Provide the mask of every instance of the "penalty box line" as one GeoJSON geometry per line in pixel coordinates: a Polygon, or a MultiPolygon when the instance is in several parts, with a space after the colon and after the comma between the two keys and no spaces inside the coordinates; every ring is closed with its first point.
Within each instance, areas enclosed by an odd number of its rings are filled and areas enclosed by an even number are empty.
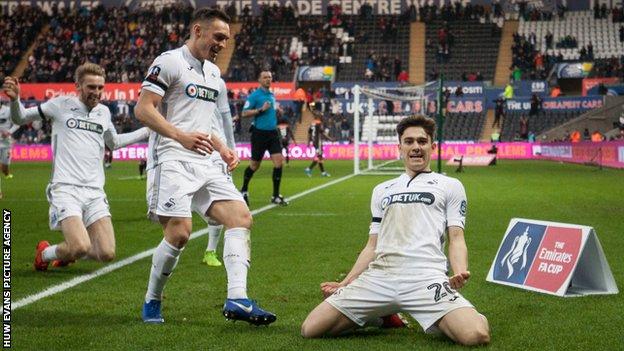
{"type": "MultiPolygon", "coordinates": [[[[56,294],[88,281],[112,272],[147,257],[152,256],[156,248],[152,248],[121,260],[112,264],[108,265],[93,272],[76,277],[68,281],[50,287],[40,292],[25,297],[11,304],[11,310],[15,310],[26,306],[45,298],[56,294]]],[[[350,174],[299,193],[288,198],[287,200],[295,200],[304,196],[349,179],[355,176],[355,174],[350,174]]],[[[252,215],[256,215],[279,206],[275,204],[271,204],[252,211],[252,215]]],[[[205,228],[200,230],[193,232],[189,240],[192,240],[205,235],[209,231],[205,228]]]]}

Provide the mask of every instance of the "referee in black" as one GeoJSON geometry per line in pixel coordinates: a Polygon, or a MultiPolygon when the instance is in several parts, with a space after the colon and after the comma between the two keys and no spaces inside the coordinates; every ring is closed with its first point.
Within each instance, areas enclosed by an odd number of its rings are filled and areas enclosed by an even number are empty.
{"type": "Polygon", "coordinates": [[[249,183],[255,172],[260,166],[264,153],[268,150],[274,166],[272,175],[273,185],[273,195],[271,199],[272,203],[284,206],[288,205],[288,203],[279,192],[281,182],[283,161],[282,149],[277,127],[276,104],[275,96],[269,89],[272,82],[272,72],[265,70],[260,72],[258,80],[260,84],[259,88],[249,95],[244,105],[242,113],[243,118],[254,118],[251,128],[251,148],[252,148],[250,165],[245,169],[244,176],[244,180],[241,193],[249,206],[249,198],[248,191],[249,183]]]}

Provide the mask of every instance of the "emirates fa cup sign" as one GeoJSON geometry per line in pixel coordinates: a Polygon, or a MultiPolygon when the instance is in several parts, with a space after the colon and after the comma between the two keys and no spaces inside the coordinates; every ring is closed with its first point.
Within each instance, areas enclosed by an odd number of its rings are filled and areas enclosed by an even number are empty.
{"type": "Polygon", "coordinates": [[[515,218],[511,220],[488,275],[487,281],[559,296],[573,296],[597,294],[617,294],[618,290],[612,274],[597,236],[592,227],[577,225],[515,218]]]}

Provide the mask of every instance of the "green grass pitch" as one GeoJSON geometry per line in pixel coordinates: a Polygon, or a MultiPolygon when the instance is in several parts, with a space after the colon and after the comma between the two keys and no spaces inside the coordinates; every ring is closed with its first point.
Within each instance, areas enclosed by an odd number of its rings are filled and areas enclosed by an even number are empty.
{"type": "MultiPolygon", "coordinates": [[[[163,312],[166,321],[164,325],[144,325],[140,319],[140,310],[146,287],[151,259],[145,258],[115,271],[15,310],[12,314],[12,348],[19,350],[401,350],[459,349],[443,337],[424,334],[417,325],[410,329],[394,330],[365,329],[349,336],[333,339],[303,340],[298,329],[309,311],[321,301],[318,283],[339,278],[348,271],[366,241],[370,215],[369,204],[372,188],[389,176],[357,176],[296,199],[287,208],[276,208],[255,215],[252,233],[252,264],[249,274],[249,295],[279,316],[277,322],[268,327],[254,327],[241,322],[226,322],[221,313],[226,287],[224,268],[207,268],[201,261],[207,236],[190,241],[166,289],[163,312]]],[[[624,171],[547,162],[502,161],[496,167],[467,168],[465,173],[457,174],[451,169],[445,170],[463,182],[469,198],[466,233],[472,278],[462,292],[490,321],[492,333],[491,350],[624,350],[624,295],[560,298],[485,282],[486,275],[510,218],[520,217],[588,225],[595,228],[620,290],[624,287],[624,171]]],[[[11,167],[16,178],[1,181],[5,197],[0,204],[12,211],[12,302],[103,267],[95,262],[80,262],[67,268],[35,273],[32,268],[34,248],[38,240],[60,241],[61,233],[48,231],[45,187],[49,177],[50,164],[17,164],[11,167]]],[[[117,238],[117,261],[155,247],[161,239],[161,229],[145,219],[145,181],[131,178],[138,173],[136,164],[116,162],[107,173],[107,191],[117,238]]],[[[282,194],[289,196],[347,175],[352,171],[352,162],[326,162],[332,178],[320,178],[318,168],[310,179],[302,172],[308,162],[293,162],[284,170],[282,194]]],[[[265,162],[252,181],[250,190],[252,210],[269,204],[271,163],[265,162]]],[[[234,175],[237,184],[241,183],[243,164],[234,175]]],[[[193,230],[204,229],[203,223],[196,217],[193,230]]]]}

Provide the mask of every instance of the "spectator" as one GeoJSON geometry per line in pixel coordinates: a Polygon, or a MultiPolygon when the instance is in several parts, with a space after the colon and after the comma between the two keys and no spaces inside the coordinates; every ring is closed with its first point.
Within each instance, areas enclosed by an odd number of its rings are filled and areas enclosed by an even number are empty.
{"type": "Polygon", "coordinates": [[[341,136],[341,141],[350,141],[350,133],[351,127],[349,122],[346,117],[343,116],[340,124],[341,136]]]}
{"type": "Polygon", "coordinates": [[[600,142],[604,141],[604,136],[597,130],[595,130],[591,135],[591,141],[594,142],[600,142]]]}
{"type": "Polygon", "coordinates": [[[301,87],[300,87],[295,91],[294,95],[295,101],[295,119],[297,123],[301,123],[302,109],[306,101],[306,94],[305,90],[301,87]]]}
{"type": "Polygon", "coordinates": [[[582,139],[583,137],[583,141],[587,141],[591,140],[591,136],[589,131],[588,128],[585,128],[583,132],[582,139]]]}
{"type": "Polygon", "coordinates": [[[550,96],[553,97],[559,97],[561,94],[561,89],[559,85],[556,85],[552,88],[550,96]]]}
{"type": "Polygon", "coordinates": [[[396,56],[395,56],[393,64],[393,74],[395,78],[395,79],[399,80],[398,78],[401,72],[402,73],[403,71],[402,66],[402,62],[398,55],[396,56]]]}
{"type": "Polygon", "coordinates": [[[502,97],[498,97],[494,102],[495,102],[495,118],[492,124],[492,128],[493,127],[501,128],[501,120],[504,116],[504,111],[505,113],[504,107],[505,101],[502,97]]]}
{"type": "Polygon", "coordinates": [[[550,31],[547,31],[547,33],[545,36],[546,48],[548,49],[552,49],[553,47],[553,40],[554,36],[553,35],[550,31]]]}
{"type": "Polygon", "coordinates": [[[577,143],[581,141],[581,133],[577,130],[575,130],[570,133],[570,141],[573,143],[577,143]]]}
{"type": "Polygon", "coordinates": [[[537,94],[533,93],[531,97],[530,108],[529,116],[536,116],[541,109],[542,105],[542,101],[537,94]]]}
{"type": "Polygon", "coordinates": [[[437,80],[439,78],[439,74],[436,68],[434,67],[432,67],[430,72],[429,73],[429,80],[437,80]]]}
{"type": "Polygon", "coordinates": [[[607,87],[602,83],[600,83],[598,87],[598,94],[601,95],[607,95],[608,91],[607,87]]]}
{"type": "Polygon", "coordinates": [[[407,71],[403,70],[398,74],[397,81],[401,84],[407,84],[409,81],[409,76],[407,71]]]}
{"type": "Polygon", "coordinates": [[[518,66],[514,66],[512,70],[512,81],[515,82],[522,80],[522,71],[518,66]]]}
{"type": "Polygon", "coordinates": [[[506,83],[508,84],[506,85],[503,93],[503,97],[507,100],[512,99],[514,95],[514,91],[513,87],[510,83],[506,83]]]}
{"type": "Polygon", "coordinates": [[[500,141],[500,130],[498,129],[493,129],[491,135],[491,142],[496,143],[500,141]]]}
{"type": "Polygon", "coordinates": [[[528,138],[528,132],[529,124],[528,119],[526,116],[522,115],[520,118],[519,125],[520,123],[520,132],[519,130],[521,140],[527,140],[528,138]]]}
{"type": "Polygon", "coordinates": [[[459,98],[463,97],[464,94],[463,89],[461,85],[458,85],[455,92],[455,96],[459,98]]]}

